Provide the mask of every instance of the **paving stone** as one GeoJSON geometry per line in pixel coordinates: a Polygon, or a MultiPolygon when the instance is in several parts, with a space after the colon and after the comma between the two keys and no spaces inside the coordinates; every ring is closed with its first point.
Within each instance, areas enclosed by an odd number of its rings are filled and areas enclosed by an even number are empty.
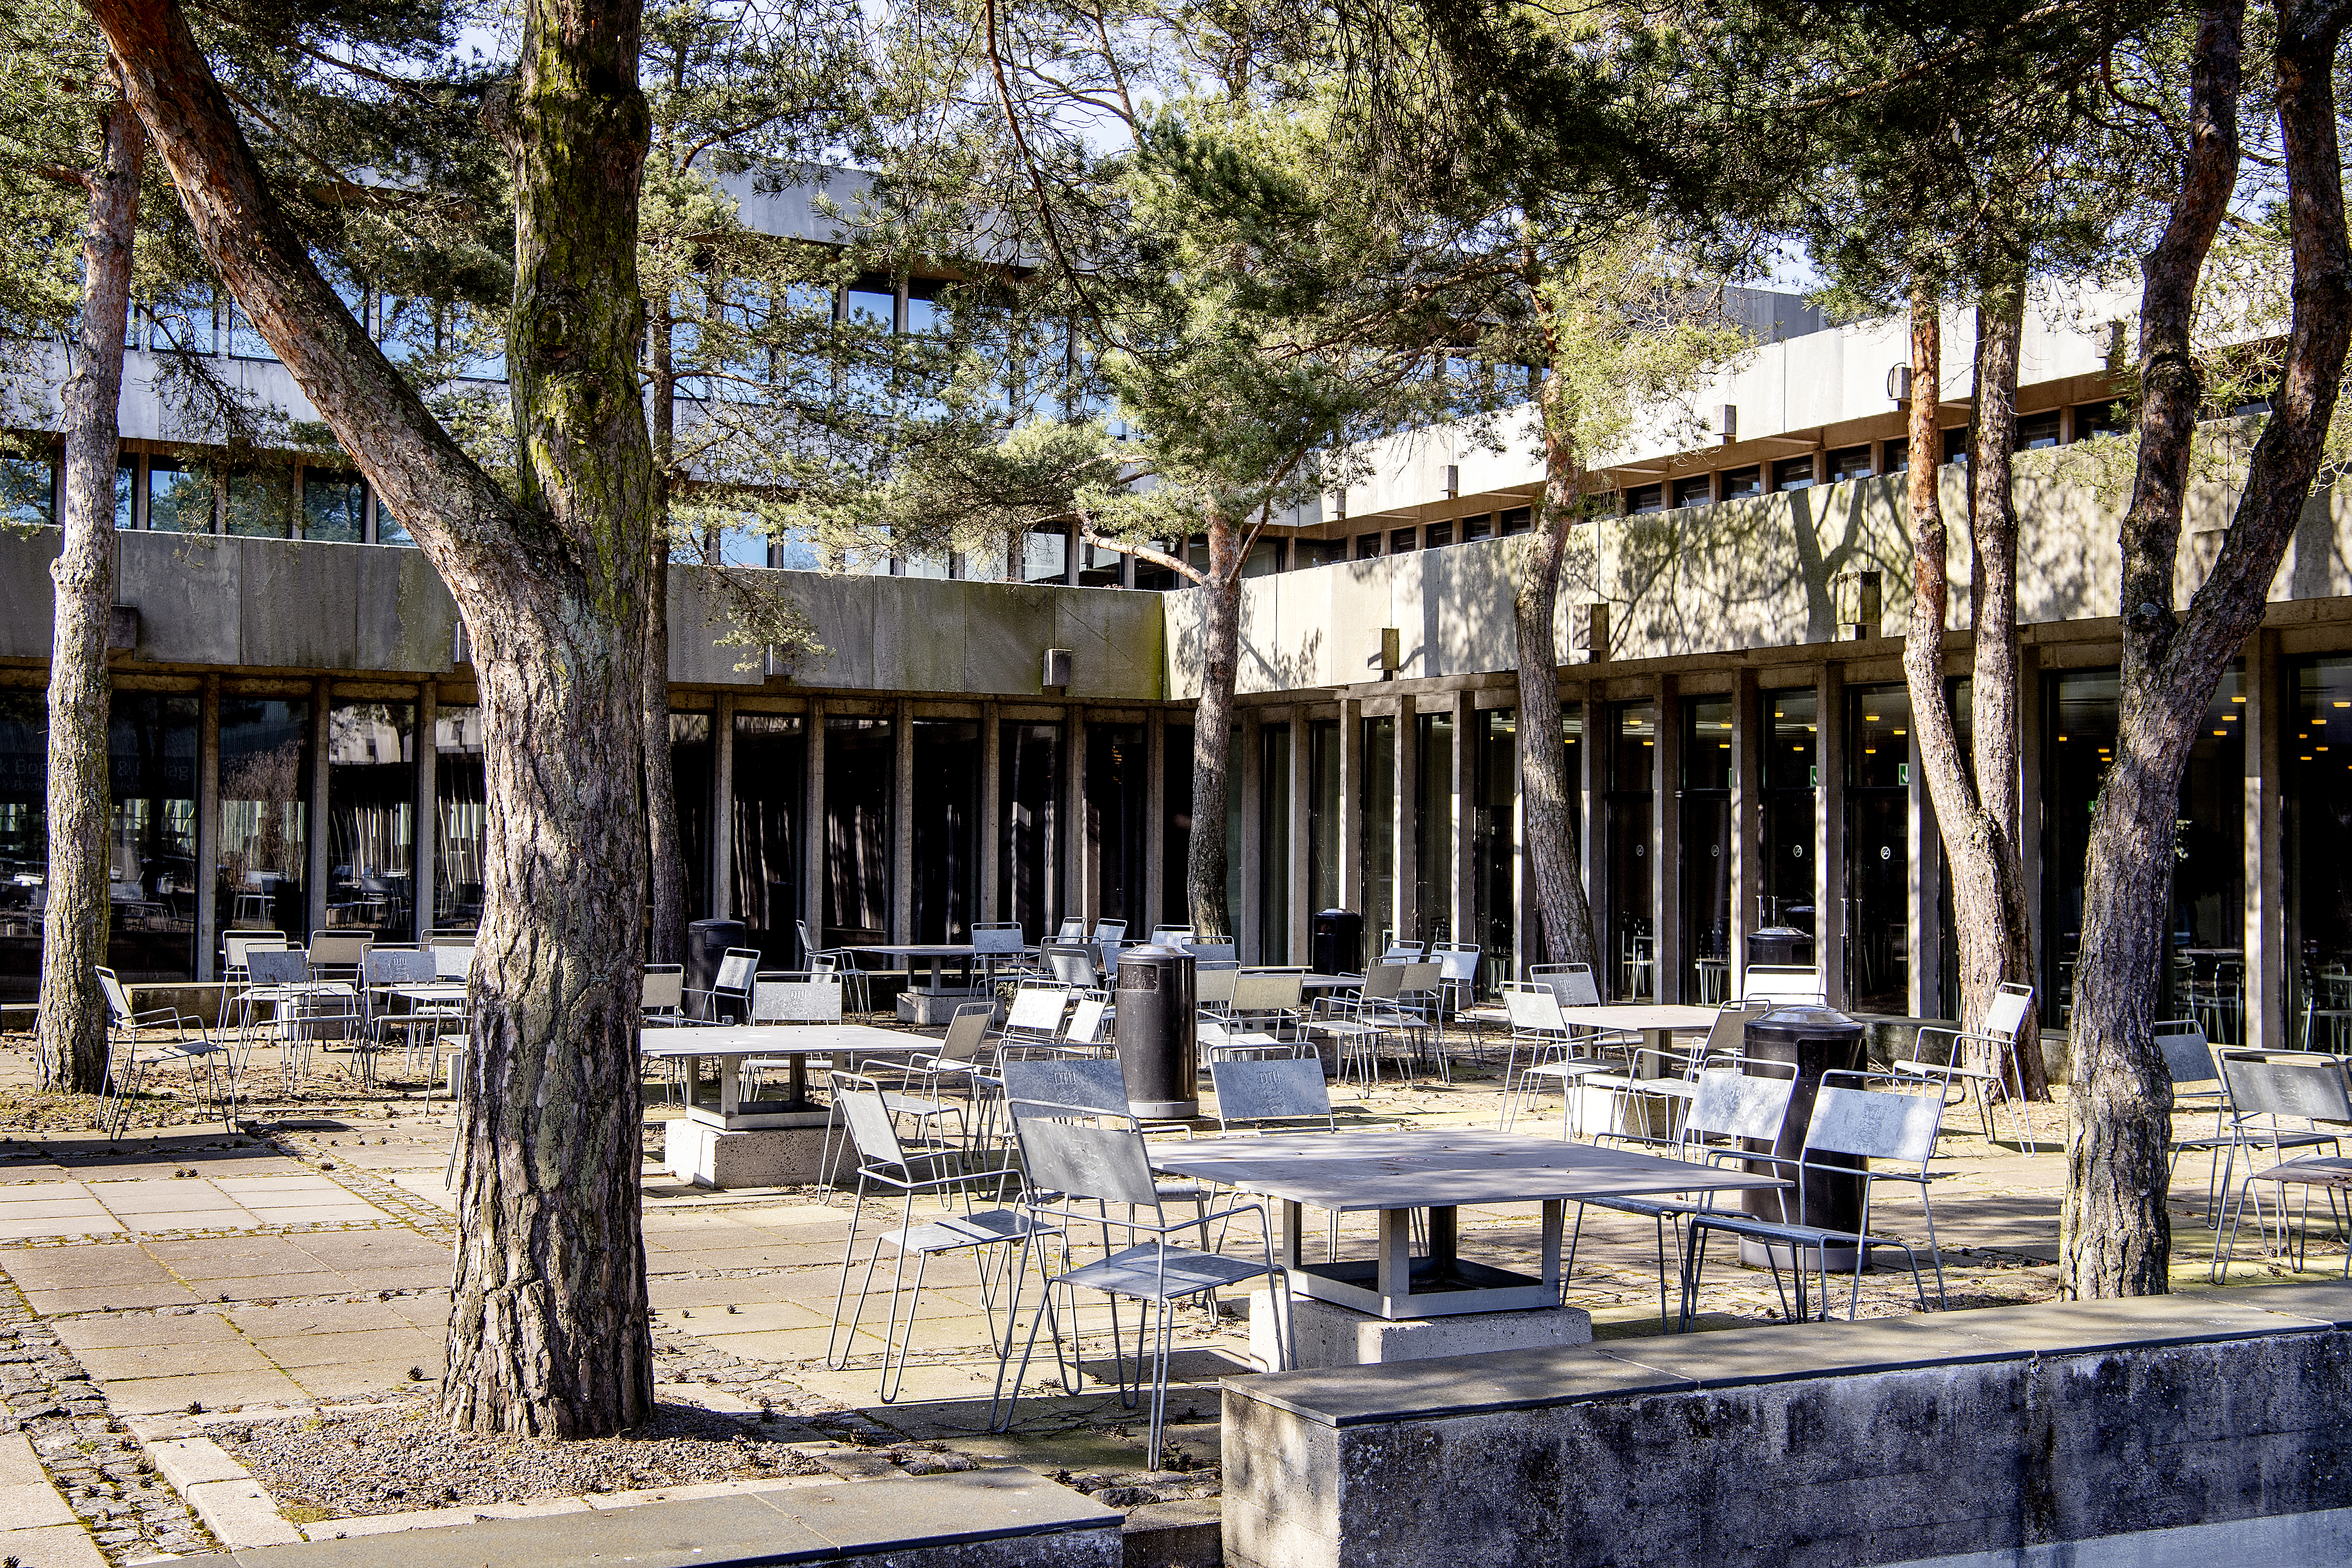
{"type": "Polygon", "coordinates": [[[257,1484],[248,1478],[199,1483],[184,1489],[184,1496],[215,1536],[232,1551],[298,1543],[302,1540],[299,1531],[282,1518],[274,1504],[257,1484]]]}
{"type": "Polygon", "coordinates": [[[56,1325],[60,1342],[78,1352],[139,1346],[206,1344],[239,1342],[240,1335],[228,1321],[216,1312],[200,1311],[178,1315],[121,1312],[62,1321],[56,1325]]]}
{"type": "Polygon", "coordinates": [[[16,1557],[23,1568],[107,1568],[107,1559],[87,1531],[79,1523],[64,1523],[43,1528],[15,1530],[0,1532],[0,1552],[16,1557]]]}

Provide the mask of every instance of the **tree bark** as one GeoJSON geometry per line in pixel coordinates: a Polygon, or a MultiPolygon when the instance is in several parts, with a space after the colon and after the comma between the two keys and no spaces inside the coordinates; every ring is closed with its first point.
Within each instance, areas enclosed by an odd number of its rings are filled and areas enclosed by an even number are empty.
{"type": "MultiPolygon", "coordinates": [[[[1979,309],[1972,521],[1978,561],[1976,617],[1979,637],[1972,686],[1974,770],[1959,747],[1943,668],[1943,645],[1948,616],[1948,530],[1939,504],[1940,300],[1926,285],[1916,290],[1912,307],[1913,393],[1908,426],[1907,496],[1914,537],[1914,581],[1903,661],[1923,768],[1948,862],[1963,986],[1962,1023],[1974,1028],[2002,982],[2033,983],[2021,868],[2015,840],[2016,794],[2015,514],[2010,493],[2023,286],[2021,279],[1984,291],[1979,309]]],[[[2027,1097],[2047,1098],[2037,1016],[2030,1008],[2015,1055],[2027,1097]]]]}
{"type": "Polygon", "coordinates": [[[1194,715],[1192,823],[1187,858],[1188,905],[1192,926],[1202,935],[1233,936],[1227,893],[1227,825],[1231,755],[1238,669],[1241,530],[1218,510],[1205,520],[1209,558],[1202,587],[1202,690],[1194,715]]]}
{"type": "Polygon", "coordinates": [[[66,487],[62,545],[51,569],[55,588],[54,632],[47,702],[47,857],[40,994],[37,1023],[39,1082],[47,1089],[94,1094],[105,1091],[109,1064],[106,1009],[94,970],[105,962],[110,911],[107,847],[110,803],[109,745],[110,687],[106,651],[114,581],[115,476],[119,454],[119,408],[145,135],[128,100],[118,96],[106,116],[103,157],[88,180],[89,201],[83,244],[83,294],[74,371],[63,389],[66,487]]]}
{"type": "MultiPolygon", "coordinates": [[[[667,596],[669,548],[668,503],[673,478],[675,374],[671,318],[665,303],[649,320],[647,339],[651,371],[648,398],[656,492],[646,595],[644,680],[644,776],[648,842],[650,961],[660,964],[684,962],[688,910],[670,738],[667,596]]],[[[728,831],[727,824],[713,824],[713,831],[728,831]]]]}
{"type": "Polygon", "coordinates": [[[655,484],[637,368],[642,314],[635,268],[637,186],[647,140],[647,109],[635,83],[640,9],[635,0],[530,0],[517,82],[501,112],[514,163],[518,279],[508,341],[520,493],[512,500],[458,448],[319,274],[264,179],[232,110],[174,0],[90,0],[206,255],[299,384],[434,562],[464,614],[478,669],[488,763],[488,889],[474,974],[456,1268],[440,1409],[457,1429],[562,1436],[607,1434],[640,1424],[653,1409],[639,1203],[641,1101],[636,1048],[646,837],[639,786],[646,589],[655,484]]]}
{"type": "Polygon", "coordinates": [[[2072,1022],[2076,1066],[2067,1190],[2062,1215],[2061,1290],[2074,1298],[2163,1293],[2168,1287],[2168,1151],[2172,1085],[2150,1032],[2170,897],[2172,848],[2180,774],[2222,670],[2259,624],[2271,582],[2311,490],[2352,333],[2352,258],[2347,257],[2332,72],[2344,19],[2337,6],[2281,6],[2275,55],[2293,273],[2293,314],[2273,410],[2252,454],[2247,482],[2210,575],[2177,616],[2172,584],[2202,385],[2192,341],[2198,277],[2237,180],[2242,0],[2203,8],[2191,70],[2191,133],[2180,188],[2163,235],[2143,263],[2140,448],[2133,499],[2121,528],[2123,645],[2116,757],[2093,813],[2084,883],[2084,917],[2072,1022]]]}
{"type": "Polygon", "coordinates": [[[1570,444],[1547,423],[1545,431],[1546,480],[1539,527],[1522,542],[1516,561],[1515,621],[1518,712],[1517,744],[1527,860],[1535,890],[1548,952],[1554,961],[1587,964],[1600,976],[1572,801],[1576,784],[1567,777],[1554,630],[1558,587],[1568,542],[1580,510],[1580,470],[1570,444]]]}

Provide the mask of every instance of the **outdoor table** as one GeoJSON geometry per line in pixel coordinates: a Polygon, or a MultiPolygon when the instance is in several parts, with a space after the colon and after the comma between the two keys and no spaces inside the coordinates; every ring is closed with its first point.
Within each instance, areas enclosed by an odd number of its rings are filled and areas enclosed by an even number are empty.
{"type": "Polygon", "coordinates": [[[1672,1049],[1672,1037],[1678,1033],[1702,1033],[1713,1028],[1720,1009],[1710,1006],[1628,1004],[1562,1007],[1561,1015],[1570,1026],[1639,1033],[1647,1047],[1661,1053],[1672,1049]]]}
{"type": "Polygon", "coordinates": [[[806,1061],[811,1055],[842,1058],[852,1064],[874,1056],[905,1056],[937,1051],[940,1043],[931,1037],[856,1025],[784,1025],[667,1027],[641,1037],[641,1053],[647,1058],[686,1061],[686,1108],[689,1115],[730,1131],[784,1124],[777,1119],[819,1110],[807,1097],[806,1061]],[[787,1059],[790,1067],[784,1100],[745,1101],[740,1097],[742,1063],[751,1058],[787,1059]],[[718,1061],[715,1101],[701,1099],[700,1062],[707,1058],[718,1061]]]}
{"type": "Polygon", "coordinates": [[[1281,1200],[1283,1259],[1297,1291],[1390,1321],[1559,1306],[1561,1249],[1567,1203],[1676,1193],[1740,1191],[1785,1185],[1780,1179],[1734,1167],[1696,1164],[1625,1151],[1486,1131],[1446,1130],[1296,1134],[1154,1143],[1148,1151],[1157,1171],[1281,1200]],[[1542,1211],[1542,1279],[1534,1279],[1459,1257],[1457,1222],[1460,1205],[1539,1202],[1542,1211]],[[1301,1208],[1308,1205],[1332,1212],[1378,1211],[1380,1230],[1377,1259],[1308,1263],[1303,1258],[1301,1208]],[[1410,1218],[1415,1208],[1428,1211],[1428,1256],[1413,1257],[1410,1218]]]}
{"type": "MultiPolygon", "coordinates": [[[[937,994],[947,994],[942,972],[944,964],[956,962],[965,973],[965,991],[971,990],[970,977],[974,959],[982,954],[982,949],[968,943],[940,943],[933,944],[871,944],[848,947],[849,952],[859,954],[871,954],[907,961],[910,968],[917,960],[929,963],[929,992],[937,994]]],[[[992,950],[986,956],[1012,958],[1036,952],[1035,948],[1024,948],[1017,952],[1004,950],[992,950]]]]}

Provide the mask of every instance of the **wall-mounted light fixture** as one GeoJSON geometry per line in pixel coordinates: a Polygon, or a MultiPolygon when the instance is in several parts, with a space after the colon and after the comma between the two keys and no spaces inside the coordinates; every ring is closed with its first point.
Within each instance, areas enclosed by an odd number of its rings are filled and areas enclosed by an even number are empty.
{"type": "Polygon", "coordinates": [[[1069,649],[1049,648],[1044,651],[1041,679],[1041,685],[1049,689],[1066,689],[1072,680],[1073,657],[1069,649]]]}
{"type": "Polygon", "coordinates": [[[1460,488],[1459,466],[1449,464],[1444,467],[1444,489],[1446,497],[1450,500],[1458,498],[1460,488]]]}
{"type": "Polygon", "coordinates": [[[1381,627],[1377,655],[1378,667],[1383,680],[1393,679],[1402,667],[1401,638],[1400,629],[1395,627],[1381,627]]]}
{"type": "Polygon", "coordinates": [[[1718,425],[1720,441],[1724,444],[1733,444],[1738,438],[1738,410],[1736,405],[1727,405],[1720,406],[1718,425]]]}
{"type": "Polygon", "coordinates": [[[135,652],[141,626],[140,611],[134,605],[115,605],[109,609],[107,648],[109,652],[135,652]]]}
{"type": "Polygon", "coordinates": [[[1909,403],[1912,394],[1913,371],[1911,365],[1899,363],[1889,369],[1886,379],[1886,394],[1890,400],[1899,405],[1909,403]]]}

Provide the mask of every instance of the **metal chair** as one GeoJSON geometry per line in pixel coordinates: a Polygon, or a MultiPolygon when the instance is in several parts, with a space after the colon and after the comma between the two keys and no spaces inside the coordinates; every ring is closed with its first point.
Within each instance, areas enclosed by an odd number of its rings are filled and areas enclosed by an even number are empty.
{"type": "MultiPolygon", "coordinates": [[[[842,980],[845,1009],[861,1014],[871,1012],[871,996],[869,984],[855,953],[845,947],[818,949],[804,920],[795,920],[795,930],[803,952],[803,961],[812,970],[822,961],[830,961],[842,980]]],[[[730,949],[729,956],[743,950],[730,949]]],[[[754,952],[753,962],[756,966],[757,956],[754,952]]]]}
{"type": "Polygon", "coordinates": [[[1091,941],[1097,952],[1099,967],[1108,974],[1115,970],[1118,953],[1124,943],[1128,922],[1122,920],[1097,920],[1091,941]]]}
{"type": "MultiPolygon", "coordinates": [[[[897,1254],[877,1394],[883,1404],[894,1403],[900,1390],[906,1356],[929,1258],[945,1252],[975,1252],[1057,1234],[1023,1211],[1001,1207],[972,1211],[969,1201],[975,1187],[993,1184],[1001,1190],[1004,1173],[964,1171],[957,1150],[929,1145],[909,1150],[898,1138],[884,1095],[850,1087],[846,1075],[836,1075],[834,1096],[860,1163],[825,1361],[829,1369],[842,1370],[856,1339],[881,1250],[887,1246],[897,1254]],[[843,1311],[866,1199],[877,1192],[899,1198],[898,1226],[874,1234],[845,1339],[843,1311]],[[965,1211],[916,1223],[917,1196],[963,1199],[965,1211]],[[917,1259],[911,1289],[905,1277],[908,1258],[917,1259]],[[899,1304],[903,1293],[906,1303],[902,1327],[899,1304]]],[[[999,1340],[994,1327],[994,1289],[986,1267],[982,1271],[982,1302],[1000,1356],[1009,1353],[1014,1303],[1009,1302],[1003,1338],[999,1340]]]]}
{"type": "Polygon", "coordinates": [[[2210,1154],[2206,1217],[2207,1228],[2218,1228],[2220,1218],[2220,1183],[2221,1153],[2235,1142],[2227,1130],[2228,1099],[2225,1083],[2211,1046],[2200,1026],[2192,1020],[2174,1020],[2157,1023],[2152,1031],[2173,1084],[2175,1117],[2181,1113],[2186,1100],[2199,1102],[2187,1108],[2200,1112],[2209,1102],[2215,1115],[2214,1131],[2209,1135],[2174,1136],[2170,1141],[2170,1170],[2175,1170],[2183,1154],[2202,1152],[2210,1154]]]}
{"type": "Polygon", "coordinates": [[[242,983],[247,976],[247,954],[253,950],[285,951],[290,944],[284,933],[275,931],[232,931],[222,933],[223,981],[232,984],[242,983]]]}
{"type": "Polygon", "coordinates": [[[362,1009],[374,1048],[381,1049],[384,1035],[398,1028],[404,1037],[404,1068],[414,1066],[417,1030],[425,1029],[436,1035],[454,1023],[462,1029],[467,1014],[464,1002],[410,998],[395,995],[396,988],[435,984],[439,979],[435,956],[430,952],[372,950],[362,962],[362,1009]]]}
{"type": "Polygon", "coordinates": [[[464,981],[469,979],[477,945],[470,940],[461,941],[450,940],[436,937],[429,945],[436,960],[436,978],[464,981]]]}
{"type": "MultiPolygon", "coordinates": [[[[1748,1151],[1710,1157],[1772,1165],[1790,1179],[1795,1194],[1796,1217],[1788,1219],[1789,1189],[1781,1190],[1780,1219],[1717,1209],[1711,1193],[1685,1219],[1686,1227],[1681,1322],[1686,1331],[1695,1313],[1708,1237],[1718,1232],[1762,1243],[1788,1321],[1807,1321],[1805,1250],[1811,1249],[1820,1280],[1823,1317],[1828,1313],[1828,1253],[1833,1248],[1851,1249],[1854,1259],[1849,1320],[1858,1312],[1860,1278],[1873,1247],[1901,1250],[1908,1260],[1920,1309],[1927,1309],[1916,1252],[1906,1240],[1872,1231],[1870,1215],[1875,1184],[1885,1178],[1918,1184],[1931,1253],[1937,1247],[1927,1195],[1927,1164],[1933,1153],[1946,1101],[1939,1096],[1877,1092],[1824,1082],[1818,1089],[1803,1142],[1795,1159],[1748,1151]],[[1864,1183],[1859,1223],[1851,1229],[1808,1222],[1804,1177],[1816,1173],[1864,1183]],[[1787,1249],[1796,1291],[1793,1312],[1780,1280],[1780,1248],[1787,1249]],[[1881,1173],[1868,1163],[1887,1160],[1896,1168],[1881,1173]],[[1864,1161],[1859,1170],[1839,1157],[1864,1161]]],[[[1941,1303],[1940,1253],[1936,1254],[1941,1303]]]]}
{"type": "Polygon", "coordinates": [[[1337,1131],[1336,1119],[1319,1061],[1298,1058],[1213,1061],[1209,1068],[1221,1135],[1231,1133],[1235,1123],[1251,1123],[1255,1131],[1267,1131],[1263,1123],[1321,1123],[1294,1129],[1299,1131],[1337,1131]]]}
{"type": "Polygon", "coordinates": [[[1531,1102],[1539,1080],[1555,1081],[1563,1097],[1561,1136],[1581,1135],[1580,1090],[1585,1079],[1606,1071],[1612,1064],[1591,1053],[1603,1048],[1635,1048],[1640,1045],[1640,1036],[1617,1032],[1577,1035],[1564,1016],[1555,989],[1534,982],[1506,982],[1501,988],[1511,1027],[1510,1053],[1505,1066],[1500,1127],[1508,1131],[1519,1112],[1531,1102]]]}
{"type": "Polygon", "coordinates": [[[1914,1058],[1895,1059],[1892,1068],[1897,1076],[1940,1083],[1948,1093],[1953,1083],[1962,1084],[1976,1101],[1987,1143],[1997,1142],[1988,1089],[1998,1087],[2010,1106],[2020,1153],[2031,1153],[2031,1129],[2024,1120],[2022,1076],[2017,1052],[2032,1043],[2018,1039],[2035,994],[2032,986],[2004,983],[1999,989],[1979,1028],[1971,1030],[1924,1026],[1916,1036],[1914,1058]],[[1947,1039],[1950,1053],[1941,1064],[1922,1059],[1930,1037],[1947,1039]]]}
{"type": "Polygon", "coordinates": [[[2231,1144],[2226,1152],[2221,1188],[2229,1241],[2216,1251],[2210,1277],[2216,1284],[2222,1279],[2244,1205],[2256,1181],[2275,1181],[2269,1170],[2251,1175],[2239,1186],[2237,1205],[2231,1205],[2231,1183],[2239,1153],[2244,1151],[2250,1164],[2258,1151],[2278,1159],[2290,1150],[2329,1150],[2331,1158],[2342,1159],[2341,1132],[2317,1125],[2352,1123],[2352,1101],[2341,1063],[2325,1055],[2271,1056],[2234,1052],[2221,1052],[2220,1065],[2229,1096],[2231,1144]]]}
{"type": "Polygon", "coordinates": [[[1139,1239],[1095,1261],[1049,1274],[1008,1394],[1004,1383],[1010,1358],[1002,1365],[991,1412],[991,1430],[1008,1429],[1041,1328],[1051,1321],[1056,1363],[1066,1391],[1076,1393],[1053,1298],[1057,1290],[1066,1294],[1075,1327],[1076,1291],[1086,1289],[1139,1302],[1135,1371],[1131,1379],[1114,1317],[1113,1345],[1121,1405],[1132,1410],[1141,1403],[1146,1327],[1155,1312],[1148,1453],[1157,1464],[1164,1434],[1167,1373],[1174,1303],[1260,1279],[1269,1281],[1268,1302],[1284,1321],[1277,1341],[1278,1371],[1292,1364],[1288,1273],[1275,1258],[1270,1221],[1264,1200],[1241,1200],[1192,1219],[1171,1222],[1166,1215],[1140,1132],[1130,1120],[1105,1126],[1089,1109],[1046,1102],[1016,1103],[1014,1123],[1030,1189],[1026,1208],[1034,1231],[1024,1247],[1024,1263],[1037,1252],[1035,1236],[1049,1220],[1062,1229],[1077,1223],[1139,1239]],[[1171,1234],[1252,1215],[1260,1222],[1264,1262],[1173,1245],[1171,1234]]]}
{"type": "Polygon", "coordinates": [[[1098,989],[1100,980],[1093,950],[1086,944],[1057,940],[1042,945],[1040,958],[1045,972],[1058,983],[1081,990],[1098,989]]]}
{"type": "Polygon", "coordinates": [[[1304,976],[1297,973],[1253,973],[1234,971],[1234,978],[1231,991],[1230,1011],[1233,1018],[1245,1026],[1254,1021],[1269,1022],[1277,1038],[1286,1027],[1295,1035],[1304,1017],[1303,996],[1304,976]]]}
{"type": "Polygon", "coordinates": [[[683,1005],[685,986],[683,966],[678,964],[648,964],[644,967],[641,979],[641,1008],[644,1024],[648,1026],[677,1026],[684,1025],[683,1005]]]}
{"type": "Polygon", "coordinates": [[[1741,999],[1784,1003],[1825,1005],[1826,994],[1819,969],[1790,965],[1748,965],[1741,973],[1741,999]]]}
{"type": "Polygon", "coordinates": [[[1273,1058],[1297,1058],[1297,1047],[1263,1033],[1243,1029],[1235,1026],[1229,1017],[1203,1009],[1196,1010],[1196,1039],[1203,1061],[1213,1068],[1219,1063],[1232,1060],[1273,1058]]]}
{"type": "Polygon", "coordinates": [[[108,1012],[109,1070],[100,1105],[109,1137],[119,1137],[127,1120],[129,1102],[137,1096],[149,1068],[177,1063],[185,1067],[200,1115],[205,1113],[207,1100],[222,1118],[226,1131],[235,1131],[235,1060],[215,1034],[198,1016],[169,1006],[139,1012],[133,1010],[128,992],[112,969],[100,965],[94,969],[108,1012]],[[154,1038],[161,1031],[169,1031],[171,1038],[154,1038]]]}
{"type": "Polygon", "coordinates": [[[1098,1050],[1106,1042],[1102,1037],[1110,1014],[1109,1004],[1098,995],[1080,995],[1073,1005],[1063,1026],[1063,1042],[1072,1048],[1091,1051],[1098,1050]]]}
{"type": "Polygon", "coordinates": [[[1427,956],[1440,964],[1440,998],[1441,1016],[1459,1010],[1475,999],[1483,949],[1477,944],[1445,942],[1433,943],[1427,956]]]}
{"type": "Polygon", "coordinates": [[[1591,965],[1580,963],[1549,963],[1529,966],[1527,972],[1528,982],[1551,988],[1562,1007],[1600,1005],[1601,1000],[1591,965]]]}
{"type": "Polygon", "coordinates": [[[969,931],[974,951],[972,962],[982,986],[992,986],[1002,971],[1024,969],[1026,950],[1023,929],[1018,922],[973,922],[969,931]]]}
{"type": "Polygon", "coordinates": [[[1241,976],[1238,969],[1195,970],[1195,1003],[1200,1008],[1210,1010],[1230,1010],[1237,994],[1241,976]]]}
{"type": "Polygon", "coordinates": [[[1066,1049],[1062,1041],[1063,1019],[1074,998],[1074,993],[1065,985],[1052,983],[1025,984],[1016,988],[1009,1004],[1006,1021],[999,1036],[1000,1052],[1016,1049],[1041,1049],[1057,1054],[1066,1049]]]}
{"type": "Polygon", "coordinates": [[[682,986],[682,998],[701,998],[700,1008],[705,1023],[740,1022],[748,1016],[760,954],[755,949],[730,948],[724,951],[719,971],[709,988],[682,986]]]}

